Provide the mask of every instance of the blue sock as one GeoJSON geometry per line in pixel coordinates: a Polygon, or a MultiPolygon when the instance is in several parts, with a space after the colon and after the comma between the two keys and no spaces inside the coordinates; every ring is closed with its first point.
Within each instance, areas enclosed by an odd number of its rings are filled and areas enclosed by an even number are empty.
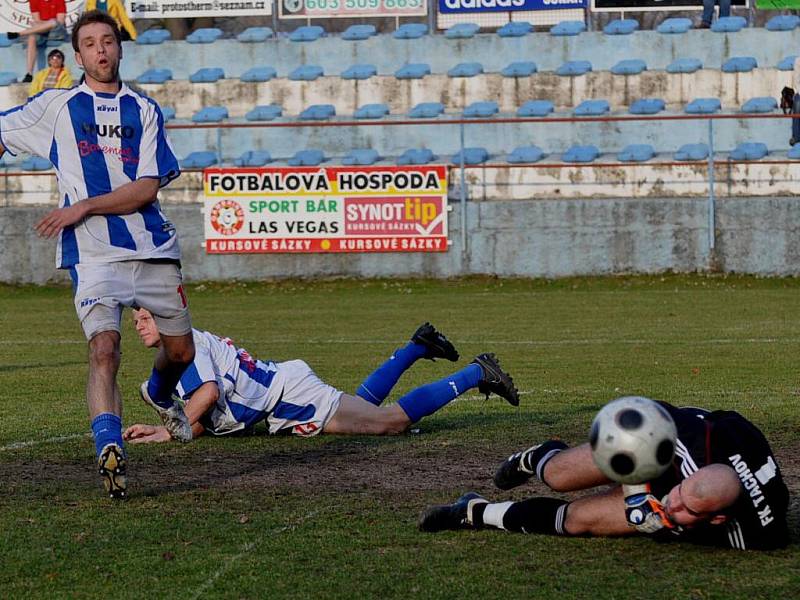
{"type": "Polygon", "coordinates": [[[112,413],[101,413],[92,420],[91,427],[94,437],[96,448],[96,453],[98,457],[104,446],[110,443],[116,443],[120,448],[124,448],[122,437],[122,422],[121,417],[112,413]]]}
{"type": "Polygon", "coordinates": [[[433,413],[466,391],[477,386],[482,376],[482,371],[479,365],[471,364],[463,369],[442,380],[416,388],[398,400],[400,406],[408,416],[413,424],[424,417],[433,413]]]}
{"type": "Polygon", "coordinates": [[[157,405],[163,408],[170,408],[174,403],[172,397],[174,389],[170,389],[164,382],[164,375],[154,367],[148,382],[147,390],[150,397],[157,405]]]}
{"type": "Polygon", "coordinates": [[[401,375],[419,359],[424,356],[427,348],[423,345],[410,342],[404,347],[397,349],[390,358],[365,379],[356,392],[358,396],[377,406],[383,402],[399,379],[401,375]]]}

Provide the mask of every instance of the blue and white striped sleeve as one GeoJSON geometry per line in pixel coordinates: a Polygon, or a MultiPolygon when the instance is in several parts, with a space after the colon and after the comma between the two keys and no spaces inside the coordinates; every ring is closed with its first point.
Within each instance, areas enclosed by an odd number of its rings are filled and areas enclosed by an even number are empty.
{"type": "Polygon", "coordinates": [[[162,112],[156,103],[151,101],[149,105],[149,110],[145,111],[145,120],[143,127],[137,178],[159,178],[160,187],[165,186],[180,175],[180,168],[176,157],[166,134],[162,112]]]}
{"type": "Polygon", "coordinates": [[[0,112],[0,142],[9,154],[16,156],[20,152],[48,158],[53,138],[55,112],[47,110],[50,103],[59,95],[51,94],[40,94],[31,99],[25,104],[13,108],[6,112],[0,112]]]}
{"type": "Polygon", "coordinates": [[[206,382],[217,382],[217,377],[216,372],[208,346],[196,344],[195,349],[195,356],[194,360],[184,372],[180,379],[178,389],[179,394],[183,400],[188,400],[195,391],[206,382]]]}

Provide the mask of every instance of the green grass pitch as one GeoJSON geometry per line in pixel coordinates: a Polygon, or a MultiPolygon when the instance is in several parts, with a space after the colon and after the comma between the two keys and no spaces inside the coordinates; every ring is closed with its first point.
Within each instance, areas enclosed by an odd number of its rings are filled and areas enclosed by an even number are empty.
{"type": "MultiPolygon", "coordinates": [[[[418,423],[419,432],[393,437],[267,437],[263,428],[253,436],[130,448],[129,501],[117,505],[104,498],[94,468],[85,404],[86,348],[67,288],[0,287],[0,598],[180,597],[185,598],[800,598],[799,514],[800,470],[800,280],[688,275],[536,281],[480,278],[448,281],[403,280],[204,284],[187,289],[195,326],[227,335],[261,359],[303,358],[328,382],[349,392],[424,320],[430,320],[457,345],[464,365],[478,352],[495,351],[523,394],[519,409],[472,392],[418,423]],[[734,552],[682,545],[661,545],[646,539],[572,539],[512,534],[495,530],[426,534],[416,531],[416,518],[427,504],[450,501],[470,488],[495,499],[518,499],[547,492],[539,483],[508,493],[492,489],[494,467],[511,452],[555,435],[575,444],[585,440],[592,416],[608,399],[627,394],[641,394],[679,404],[738,410],[759,425],[771,441],[793,497],[790,518],[793,542],[789,549],[771,553],[734,552]]],[[[149,374],[152,354],[141,346],[126,319],[120,384],[125,400],[125,424],[155,420],[137,398],[136,387],[149,374]]],[[[452,363],[422,361],[405,375],[389,400],[453,370],[452,363]]]]}

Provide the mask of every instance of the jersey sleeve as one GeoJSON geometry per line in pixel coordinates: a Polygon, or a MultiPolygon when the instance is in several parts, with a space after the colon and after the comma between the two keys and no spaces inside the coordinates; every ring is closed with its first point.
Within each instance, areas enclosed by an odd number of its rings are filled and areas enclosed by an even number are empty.
{"type": "Polygon", "coordinates": [[[138,178],[155,178],[159,180],[161,188],[180,175],[180,166],[166,135],[163,115],[156,102],[151,102],[143,127],[142,137],[137,175],[138,178]]]}
{"type": "Polygon", "coordinates": [[[214,382],[219,384],[217,374],[207,346],[195,344],[195,356],[194,360],[184,372],[179,381],[178,392],[183,400],[188,400],[195,391],[205,383],[214,382]]]}
{"type": "Polygon", "coordinates": [[[13,156],[21,152],[48,158],[52,143],[55,113],[48,110],[49,105],[58,94],[49,93],[40,94],[29,100],[26,104],[13,108],[6,112],[0,112],[0,144],[13,156]]]}

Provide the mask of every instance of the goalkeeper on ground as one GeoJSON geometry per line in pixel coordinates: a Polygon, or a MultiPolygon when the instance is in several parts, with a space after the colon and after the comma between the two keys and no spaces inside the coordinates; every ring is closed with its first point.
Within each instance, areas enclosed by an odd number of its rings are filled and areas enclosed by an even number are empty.
{"type": "Polygon", "coordinates": [[[571,536],[582,535],[611,536],[645,532],[663,541],[675,540],[740,549],[774,549],[786,546],[790,540],[786,518],[789,494],[767,440],[755,425],[734,411],[708,411],[696,408],[678,408],[660,401],[676,423],[678,436],[673,464],[661,475],[644,486],[620,486],[606,478],[594,464],[589,443],[570,448],[562,441],[553,440],[511,455],[498,469],[494,478],[495,486],[505,490],[518,486],[535,477],[556,492],[571,492],[611,484],[611,488],[570,501],[549,497],[535,497],[519,502],[490,503],[474,492],[466,494],[452,504],[430,507],[421,516],[419,526],[424,531],[490,526],[513,531],[571,536]]]}

